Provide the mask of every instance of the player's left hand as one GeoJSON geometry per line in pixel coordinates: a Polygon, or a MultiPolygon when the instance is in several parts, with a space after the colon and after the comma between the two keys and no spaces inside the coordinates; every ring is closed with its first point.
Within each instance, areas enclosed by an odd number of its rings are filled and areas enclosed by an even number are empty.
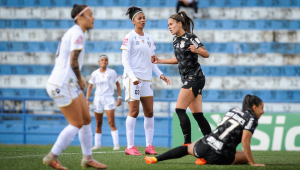
{"type": "Polygon", "coordinates": [[[196,49],[195,45],[191,45],[189,46],[191,47],[187,48],[191,50],[191,52],[196,53],[197,49],[196,49]]]}
{"type": "Polygon", "coordinates": [[[160,79],[161,79],[167,83],[167,85],[170,85],[170,81],[167,77],[162,74],[160,77],[160,79]]]}
{"type": "Polygon", "coordinates": [[[117,106],[120,106],[122,103],[121,98],[118,98],[117,101],[117,106]]]}

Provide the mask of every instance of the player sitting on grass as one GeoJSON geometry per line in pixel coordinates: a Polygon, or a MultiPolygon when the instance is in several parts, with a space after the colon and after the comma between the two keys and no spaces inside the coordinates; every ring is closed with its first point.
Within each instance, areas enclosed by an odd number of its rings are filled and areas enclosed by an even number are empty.
{"type": "Polygon", "coordinates": [[[219,123],[217,129],[213,132],[205,136],[201,139],[196,141],[188,146],[180,146],[155,157],[145,157],[146,163],[151,164],[166,160],[171,159],[179,158],[189,154],[194,156],[198,158],[203,158],[210,164],[222,165],[241,164],[245,164],[250,163],[251,166],[266,166],[263,164],[256,164],[253,159],[250,147],[250,142],[252,135],[258,124],[258,120],[264,112],[263,108],[264,104],[260,98],[256,96],[247,94],[243,101],[243,109],[235,108],[230,109],[224,116],[222,122],[219,123]],[[244,151],[236,151],[236,147],[241,141],[244,151]]]}

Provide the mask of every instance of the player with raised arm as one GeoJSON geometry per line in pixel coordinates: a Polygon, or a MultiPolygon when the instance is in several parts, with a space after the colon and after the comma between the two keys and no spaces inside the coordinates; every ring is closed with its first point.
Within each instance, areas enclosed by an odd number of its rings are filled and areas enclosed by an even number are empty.
{"type": "MultiPolygon", "coordinates": [[[[183,145],[187,145],[191,144],[191,125],[190,120],[186,113],[187,106],[189,107],[203,134],[204,135],[211,133],[211,127],[206,119],[203,114],[202,105],[202,90],[205,84],[205,76],[198,61],[198,55],[199,55],[205,58],[209,58],[209,54],[197,36],[192,33],[194,26],[193,20],[187,16],[187,14],[183,11],[178,13],[171,16],[168,21],[168,26],[171,34],[175,35],[173,39],[173,45],[175,54],[175,58],[169,59],[158,59],[157,56],[152,56],[151,60],[154,63],[167,64],[178,64],[179,72],[181,76],[181,80],[183,84],[179,93],[176,106],[176,112],[178,116],[184,137],[184,141],[183,145]],[[192,30],[190,29],[192,24],[192,30]]],[[[206,161],[202,159],[197,159],[196,164],[205,164],[206,161]]]]}
{"type": "Polygon", "coordinates": [[[170,84],[169,80],[158,68],[156,64],[151,63],[151,56],[155,54],[154,50],[156,49],[154,41],[152,36],[143,31],[144,27],[145,27],[146,19],[142,9],[134,6],[131,6],[128,10],[126,14],[132,22],[134,24],[135,28],[127,34],[125,38],[121,47],[122,53],[122,62],[124,67],[123,82],[124,89],[125,93],[125,99],[128,103],[129,107],[129,114],[126,120],[126,127],[127,147],[125,151],[125,155],[142,155],[134,145],[134,130],[137,117],[139,113],[139,105],[141,101],[143,107],[144,115],[144,124],[146,140],[146,144],[145,153],[153,155],[157,153],[152,145],[154,130],[153,103],[152,74],[152,70],[159,77],[169,85],[170,84]]]}
{"type": "Polygon", "coordinates": [[[263,164],[259,164],[255,163],[252,154],[250,146],[251,139],[254,132],[258,124],[258,120],[264,113],[264,104],[262,100],[257,96],[248,94],[244,97],[242,109],[237,108],[233,108],[228,111],[224,116],[222,121],[218,125],[215,131],[205,136],[201,139],[196,141],[190,145],[186,146],[180,146],[164,153],[156,157],[145,157],[146,163],[150,164],[170,159],[174,159],[182,157],[189,154],[198,158],[202,158],[206,159],[209,164],[223,165],[240,164],[246,164],[248,163],[252,166],[266,166],[263,164]],[[244,151],[236,151],[236,148],[239,143],[243,143],[242,144],[244,151]]]}
{"type": "Polygon", "coordinates": [[[43,159],[43,163],[55,169],[67,170],[68,168],[62,166],[57,158],[68,146],[73,140],[77,133],[80,141],[83,155],[81,162],[81,166],[84,168],[89,167],[93,167],[97,169],[106,169],[107,166],[96,161],[92,156],[92,146],[93,136],[91,126],[91,118],[88,107],[85,101],[85,98],[82,92],[85,88],[86,84],[82,78],[81,74],[81,70],[84,58],[85,48],[85,32],[94,26],[94,19],[93,14],[89,7],[85,5],[80,5],[74,4],[71,14],[71,16],[76,24],[68,30],[63,36],[59,44],[57,51],[57,55],[54,67],[48,80],[46,89],[48,94],[56,103],[65,117],[69,124],[61,132],[51,150],[43,159]]]}
{"type": "Polygon", "coordinates": [[[94,94],[93,108],[95,113],[96,125],[95,136],[94,141],[95,139],[95,145],[91,150],[96,150],[101,149],[102,126],[103,118],[103,114],[104,110],[105,110],[111,131],[112,138],[113,140],[114,146],[113,150],[120,150],[119,141],[119,136],[117,128],[115,122],[115,117],[114,110],[116,106],[120,106],[122,102],[121,99],[121,89],[120,85],[118,81],[119,77],[114,69],[107,68],[108,62],[108,57],[105,55],[101,55],[98,60],[98,65],[99,63],[100,68],[92,72],[91,76],[89,80],[89,84],[86,95],[86,101],[89,106],[89,100],[93,86],[94,84],[96,87],[95,96],[94,94]],[[115,99],[113,95],[114,93],[114,83],[117,87],[118,95],[117,104],[115,103],[115,99]]]}

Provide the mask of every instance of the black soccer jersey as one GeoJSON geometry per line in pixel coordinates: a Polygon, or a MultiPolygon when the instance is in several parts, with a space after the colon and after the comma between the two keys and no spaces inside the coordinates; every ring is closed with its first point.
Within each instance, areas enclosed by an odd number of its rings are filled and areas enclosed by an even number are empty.
{"type": "Polygon", "coordinates": [[[237,108],[231,108],[225,115],[223,119],[218,125],[217,129],[209,135],[205,136],[203,142],[211,146],[217,153],[222,154],[226,156],[234,156],[236,152],[236,148],[239,143],[241,143],[242,136],[243,132],[243,130],[247,130],[253,134],[258,124],[258,120],[256,116],[250,112],[248,111],[242,111],[241,109],[237,108]]]}
{"type": "Polygon", "coordinates": [[[188,80],[189,81],[196,81],[200,79],[204,79],[205,78],[199,63],[198,60],[198,54],[194,53],[189,49],[190,45],[195,45],[196,48],[202,47],[203,45],[196,35],[193,34],[188,32],[185,32],[182,36],[178,37],[176,35],[173,39],[173,44],[175,55],[178,61],[178,64],[179,72],[181,76],[182,83],[183,83],[188,80]]]}

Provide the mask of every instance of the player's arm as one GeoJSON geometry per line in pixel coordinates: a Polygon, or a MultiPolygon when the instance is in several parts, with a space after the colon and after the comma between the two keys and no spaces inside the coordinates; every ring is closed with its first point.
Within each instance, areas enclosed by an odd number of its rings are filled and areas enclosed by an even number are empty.
{"type": "Polygon", "coordinates": [[[152,63],[157,64],[178,64],[178,61],[175,57],[171,59],[158,59],[156,55],[152,55],[151,60],[152,63]]]}
{"type": "Polygon", "coordinates": [[[120,106],[122,102],[121,99],[121,89],[120,84],[117,80],[116,84],[118,93],[117,106],[120,106]]]}
{"type": "Polygon", "coordinates": [[[140,81],[138,80],[133,72],[131,67],[129,63],[131,62],[129,62],[130,60],[130,54],[129,54],[130,52],[126,50],[122,50],[122,63],[124,67],[124,69],[128,75],[131,80],[132,80],[134,85],[136,85],[140,83],[140,81]]]}
{"type": "Polygon", "coordinates": [[[89,106],[89,100],[91,93],[93,85],[94,84],[89,83],[89,85],[87,89],[86,96],[86,101],[89,106]]]}
{"type": "Polygon", "coordinates": [[[209,58],[209,54],[205,48],[203,47],[205,46],[202,46],[197,49],[195,46],[196,45],[191,45],[188,49],[192,50],[190,51],[192,52],[200,55],[205,58],[209,58]]]}
{"type": "Polygon", "coordinates": [[[243,130],[242,139],[242,144],[244,151],[245,154],[248,161],[251,166],[266,166],[263,164],[256,164],[254,161],[251,150],[250,145],[252,134],[252,133],[247,130],[243,130]]]}
{"type": "Polygon", "coordinates": [[[72,69],[76,76],[78,81],[78,83],[81,89],[84,90],[84,89],[86,85],[81,76],[81,73],[79,67],[79,63],[78,61],[81,50],[75,50],[71,52],[70,60],[70,64],[72,69]]]}

